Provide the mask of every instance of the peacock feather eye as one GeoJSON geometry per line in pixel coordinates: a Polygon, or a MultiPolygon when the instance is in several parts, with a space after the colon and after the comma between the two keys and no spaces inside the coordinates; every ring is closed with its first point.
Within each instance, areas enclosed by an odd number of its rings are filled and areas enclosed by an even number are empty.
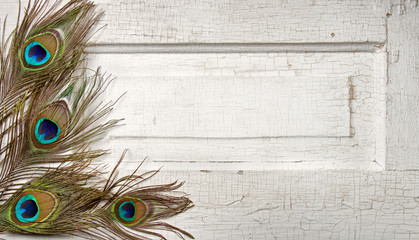
{"type": "Polygon", "coordinates": [[[25,53],[24,55],[26,63],[30,66],[39,66],[44,64],[51,58],[51,54],[49,51],[45,49],[43,45],[36,41],[34,41],[27,45],[25,49],[25,53]]]}
{"type": "Polygon", "coordinates": [[[57,31],[51,30],[47,30],[47,31],[29,38],[24,44],[20,54],[20,58],[22,63],[25,68],[30,69],[41,69],[49,65],[53,60],[59,51],[61,43],[60,35],[57,31]]]}
{"type": "Polygon", "coordinates": [[[130,222],[134,220],[136,211],[134,202],[132,201],[126,201],[121,204],[120,204],[118,209],[119,213],[119,216],[125,221],[130,222]]]}
{"type": "Polygon", "coordinates": [[[11,218],[14,223],[21,226],[31,226],[37,223],[39,223],[50,217],[57,208],[58,204],[58,198],[53,194],[49,192],[36,189],[30,190],[25,190],[20,193],[15,202],[12,206],[10,212],[11,218]]]}
{"type": "Polygon", "coordinates": [[[141,223],[150,213],[150,206],[147,202],[137,198],[128,197],[124,197],[115,201],[115,202],[111,207],[111,212],[115,219],[116,219],[121,223],[128,226],[135,225],[141,223]]]}
{"type": "Polygon", "coordinates": [[[49,149],[54,148],[65,135],[68,126],[70,121],[70,112],[67,105],[65,101],[57,101],[50,104],[40,111],[34,119],[32,123],[31,133],[31,137],[32,143],[35,148],[42,149],[49,149]]]}
{"type": "Polygon", "coordinates": [[[30,223],[36,221],[39,216],[39,207],[37,203],[36,198],[31,194],[27,194],[20,198],[16,205],[15,209],[15,213],[16,217],[20,222],[25,223],[30,223]]]}
{"type": "Polygon", "coordinates": [[[55,142],[58,138],[61,131],[59,127],[55,122],[50,119],[44,118],[42,118],[37,121],[35,128],[35,136],[38,141],[42,144],[49,144],[55,142]]]}

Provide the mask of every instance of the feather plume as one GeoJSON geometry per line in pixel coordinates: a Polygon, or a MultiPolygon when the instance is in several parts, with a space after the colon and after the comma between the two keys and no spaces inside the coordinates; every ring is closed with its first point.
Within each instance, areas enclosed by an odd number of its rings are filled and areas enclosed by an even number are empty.
{"type": "MultiPolygon", "coordinates": [[[[72,145],[72,141],[63,141],[66,137],[68,138],[75,124],[80,125],[80,117],[87,107],[100,91],[93,83],[91,91],[85,94],[85,102],[80,108],[74,107],[77,111],[72,113],[65,101],[57,99],[57,95],[64,91],[66,86],[70,86],[82,81],[87,82],[83,77],[75,76],[75,72],[80,70],[82,52],[87,45],[88,33],[101,16],[95,15],[93,3],[85,1],[71,1],[59,9],[59,0],[48,8],[48,1],[35,0],[33,4],[29,2],[22,21],[13,31],[10,46],[6,47],[4,41],[0,50],[1,56],[0,95],[0,107],[3,111],[0,120],[1,134],[0,152],[3,156],[1,163],[0,181],[5,182],[21,168],[29,165],[36,164],[41,160],[48,162],[54,162],[58,157],[49,158],[48,153],[56,152],[54,156],[60,156],[56,153],[65,148],[62,143],[67,142],[72,145]],[[36,151],[41,149],[45,151],[36,151]]],[[[82,141],[84,145],[88,145],[89,141],[82,141]]],[[[78,99],[84,94],[80,91],[78,99]]]]}
{"type": "Polygon", "coordinates": [[[167,184],[146,186],[145,182],[159,172],[153,171],[137,174],[142,162],[131,175],[118,177],[117,170],[125,155],[125,151],[108,178],[101,164],[91,162],[108,151],[100,149],[91,149],[91,143],[96,140],[110,128],[114,127],[121,119],[99,122],[114,108],[114,102],[102,103],[95,103],[100,95],[112,79],[101,74],[99,69],[93,72],[82,67],[89,37],[93,28],[103,13],[96,11],[93,3],[87,0],[71,0],[64,5],[58,0],[50,4],[48,0],[32,0],[28,5],[12,34],[7,39],[3,36],[0,46],[0,226],[0,232],[6,231],[27,234],[67,234],[96,239],[150,239],[147,235],[165,239],[160,230],[171,231],[181,238],[194,238],[187,232],[162,221],[190,209],[193,205],[189,198],[177,191],[184,184],[175,182],[167,184]]]}

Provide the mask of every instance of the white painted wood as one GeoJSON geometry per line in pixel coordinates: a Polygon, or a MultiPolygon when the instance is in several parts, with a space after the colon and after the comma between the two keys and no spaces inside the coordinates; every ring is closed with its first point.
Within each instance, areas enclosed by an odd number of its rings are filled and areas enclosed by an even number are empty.
{"type": "Polygon", "coordinates": [[[238,1],[226,0],[179,0],[129,1],[97,0],[98,5],[107,13],[103,21],[108,26],[98,39],[106,43],[239,43],[281,43],[332,42],[384,42],[386,38],[385,21],[386,1],[367,0],[347,1],[307,1],[303,0],[287,1],[263,0],[259,1],[247,0],[238,1]]]}
{"type": "MultiPolygon", "coordinates": [[[[201,172],[203,173],[188,172],[170,173],[170,177],[188,176],[188,181],[183,189],[190,194],[198,207],[174,220],[175,223],[190,229],[197,239],[384,239],[418,239],[419,189],[417,172],[375,172],[353,171],[293,171],[221,172],[201,172]]],[[[163,179],[169,178],[163,175],[163,179]]]]}
{"type": "Polygon", "coordinates": [[[389,79],[388,86],[388,101],[387,128],[388,156],[387,167],[390,169],[419,169],[419,143],[418,139],[419,133],[419,56],[419,12],[418,1],[394,1],[392,8],[391,15],[388,19],[388,27],[389,31],[388,38],[389,65],[388,72],[389,79]]]}
{"type": "MultiPolygon", "coordinates": [[[[167,221],[193,233],[197,239],[419,239],[419,171],[383,171],[384,166],[389,169],[418,169],[418,123],[417,119],[419,34],[417,0],[361,1],[244,1],[234,2],[226,0],[168,1],[122,1],[96,0],[107,15],[103,21],[109,26],[94,39],[102,44],[90,49],[89,66],[99,66],[118,78],[103,98],[114,99],[122,93],[127,92],[117,105],[112,117],[126,117],[125,125],[111,131],[97,146],[111,149],[111,154],[101,159],[112,166],[124,148],[130,149],[121,168],[123,174],[127,174],[147,156],[143,170],[164,167],[149,183],[165,183],[179,179],[187,181],[181,189],[189,194],[196,207],[167,221]],[[285,109],[290,118],[273,111],[271,118],[265,102],[274,107],[285,105],[284,101],[291,101],[283,87],[294,88],[301,80],[306,83],[297,90],[291,90],[297,100],[297,107],[285,109]],[[328,113],[341,122],[334,129],[331,121],[315,118],[315,129],[305,125],[312,117],[328,113]],[[302,105],[304,98],[317,99],[322,107],[306,113],[301,106],[314,107],[312,100],[302,105]],[[267,130],[265,124],[257,125],[258,120],[278,125],[267,130]],[[244,110],[236,112],[242,117],[231,120],[236,106],[244,110]],[[231,116],[229,121],[219,121],[220,116],[231,116]],[[201,122],[204,116],[212,121],[201,122]],[[325,100],[332,96],[333,103],[325,100]],[[231,93],[223,100],[224,93],[231,93]],[[264,113],[259,116],[250,113],[264,113]]],[[[16,9],[16,1],[1,0],[0,18],[16,9]]],[[[7,234],[0,237],[7,239],[46,239],[42,237],[7,234]]],[[[9,19],[9,28],[14,22],[12,13],[9,19]]],[[[64,236],[48,239],[70,239],[64,236]]]]}
{"type": "Polygon", "coordinates": [[[333,78],[321,77],[192,77],[152,77],[144,78],[131,72],[130,76],[123,79],[120,84],[116,84],[120,90],[127,90],[126,96],[116,110],[116,115],[128,112],[132,114],[134,118],[127,118],[124,122],[127,126],[118,135],[130,137],[134,136],[216,138],[240,138],[296,136],[303,137],[350,137],[349,90],[348,77],[333,78]]]}
{"type": "MultiPolygon", "coordinates": [[[[366,168],[373,169],[384,166],[385,154],[381,154],[385,148],[383,132],[385,107],[385,53],[278,53],[218,54],[214,53],[182,54],[90,54],[89,66],[100,66],[119,78],[111,86],[106,96],[115,99],[126,93],[112,113],[111,118],[125,117],[124,125],[109,134],[109,145],[118,155],[125,148],[133,149],[133,159],[142,159],[146,156],[162,165],[178,163],[180,169],[187,162],[189,169],[214,169],[213,162],[231,162],[254,163],[246,168],[257,169],[330,168],[366,168]],[[294,161],[297,166],[288,166],[294,161]],[[372,167],[372,162],[380,165],[372,167]]],[[[224,165],[218,165],[219,170],[232,167],[224,165]]]]}
{"type": "MultiPolygon", "coordinates": [[[[108,26],[94,39],[102,43],[257,43],[297,43],[328,42],[332,43],[353,42],[362,42],[383,43],[386,39],[385,17],[387,5],[387,0],[328,1],[324,0],[310,1],[301,0],[295,1],[286,1],[264,0],[260,1],[246,0],[239,1],[227,0],[156,0],[152,1],[130,0],[95,0],[101,10],[105,11],[106,15],[101,23],[108,26]]],[[[0,15],[9,14],[9,29],[14,26],[18,1],[12,0],[3,0],[0,9],[0,15]]],[[[22,8],[26,6],[27,0],[22,0],[22,8]]]]}
{"type": "MultiPolygon", "coordinates": [[[[384,171],[374,172],[354,170],[338,171],[334,170],[322,171],[221,171],[211,172],[189,171],[167,171],[163,169],[150,183],[158,183],[169,182],[177,179],[188,180],[181,190],[188,193],[196,206],[187,212],[172,218],[167,221],[187,230],[200,240],[224,239],[228,240],[247,239],[379,239],[395,239],[399,240],[419,238],[418,226],[419,206],[419,175],[417,171],[384,171]]],[[[55,238],[6,235],[0,237],[14,240],[27,239],[70,239],[67,237],[55,238]]],[[[170,239],[178,239],[173,235],[168,235],[170,239]]],[[[120,174],[128,174],[127,170],[120,174]]]]}

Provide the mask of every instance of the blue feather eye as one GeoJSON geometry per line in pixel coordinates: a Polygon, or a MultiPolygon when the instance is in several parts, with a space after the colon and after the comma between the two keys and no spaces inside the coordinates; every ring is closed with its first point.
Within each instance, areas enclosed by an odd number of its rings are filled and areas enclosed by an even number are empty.
{"type": "Polygon", "coordinates": [[[71,114],[65,101],[57,101],[48,105],[42,110],[38,114],[33,120],[31,130],[31,137],[32,143],[35,148],[42,149],[51,149],[55,147],[65,135],[69,125],[70,121],[71,114]]]}
{"type": "Polygon", "coordinates": [[[134,220],[135,216],[135,205],[133,201],[124,201],[119,207],[119,216],[125,221],[130,222],[134,220]]]}
{"type": "Polygon", "coordinates": [[[16,208],[15,213],[17,218],[20,222],[27,223],[33,222],[38,218],[39,214],[39,209],[38,205],[34,196],[30,194],[24,196],[20,199],[16,205],[16,208]]]}
{"type": "Polygon", "coordinates": [[[50,52],[43,47],[39,42],[35,41],[33,41],[26,47],[25,52],[25,60],[29,66],[39,66],[45,64],[51,57],[51,56],[50,52]]]}
{"type": "Polygon", "coordinates": [[[135,225],[143,222],[150,213],[151,208],[147,202],[142,200],[138,198],[128,197],[122,197],[116,201],[111,207],[111,211],[113,216],[121,223],[128,226],[135,225]]]}
{"type": "Polygon", "coordinates": [[[38,223],[43,221],[51,216],[57,208],[58,204],[58,198],[55,194],[37,189],[29,189],[23,191],[17,198],[15,203],[10,209],[10,215],[11,219],[14,223],[24,227],[25,226],[31,226],[38,223]]]}
{"type": "Polygon", "coordinates": [[[61,131],[58,125],[53,121],[49,119],[45,118],[42,118],[37,121],[35,128],[35,136],[38,141],[42,144],[49,144],[55,142],[58,138],[61,131]]]}
{"type": "Polygon", "coordinates": [[[35,70],[37,69],[41,69],[49,65],[53,60],[57,54],[60,50],[61,45],[61,41],[59,32],[52,30],[47,30],[47,31],[29,38],[25,43],[20,51],[20,57],[22,65],[27,69],[35,70]]]}

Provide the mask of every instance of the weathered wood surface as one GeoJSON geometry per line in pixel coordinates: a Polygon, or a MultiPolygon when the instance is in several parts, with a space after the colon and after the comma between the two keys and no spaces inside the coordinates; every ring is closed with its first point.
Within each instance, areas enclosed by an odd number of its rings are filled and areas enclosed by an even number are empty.
{"type": "Polygon", "coordinates": [[[419,239],[419,206],[419,177],[418,172],[368,172],[347,170],[349,171],[288,171],[200,172],[176,172],[177,177],[188,175],[188,181],[183,190],[190,193],[198,207],[172,221],[190,229],[197,239],[384,239],[419,239]]]}
{"type": "Polygon", "coordinates": [[[386,165],[388,169],[419,169],[419,141],[417,140],[419,135],[419,39],[419,12],[418,1],[404,1],[392,7],[392,14],[388,19],[388,50],[389,54],[388,81],[388,99],[387,130],[388,160],[386,165]]]}
{"type": "MultiPolygon", "coordinates": [[[[222,0],[178,0],[174,1],[168,0],[140,1],[122,0],[118,1],[110,0],[99,0],[95,1],[106,14],[102,22],[108,26],[99,34],[97,40],[103,43],[123,43],[127,44],[142,43],[275,43],[352,42],[362,42],[381,43],[385,41],[386,35],[385,15],[387,10],[386,0],[328,1],[307,1],[303,0],[293,1],[284,1],[266,0],[260,1],[244,0],[240,1],[222,0]]],[[[2,16],[7,12],[11,17],[16,16],[17,0],[3,0],[0,11],[2,16]]],[[[22,6],[26,6],[27,0],[22,0],[22,6]]],[[[8,25],[13,26],[15,21],[11,20],[8,25]]]]}
{"type": "MultiPolygon", "coordinates": [[[[152,160],[161,164],[179,162],[183,167],[186,162],[191,169],[213,168],[212,162],[252,163],[253,169],[264,169],[270,165],[275,169],[283,169],[283,163],[299,162],[297,168],[364,168],[374,162],[384,167],[384,157],[379,153],[385,151],[383,143],[379,142],[384,137],[385,91],[385,53],[258,53],[226,54],[206,53],[182,54],[90,54],[89,65],[93,67],[100,64],[102,68],[118,77],[108,90],[106,96],[114,99],[126,92],[110,117],[125,117],[124,125],[109,134],[109,146],[119,154],[125,148],[133,149],[133,159],[141,159],[146,155],[152,160]]],[[[219,169],[225,169],[223,165],[219,165],[219,169]]]]}
{"type": "MultiPolygon", "coordinates": [[[[388,1],[312,2],[281,2],[271,1],[259,2],[243,1],[239,3],[227,1],[166,2],[162,1],[98,1],[98,6],[108,14],[103,21],[109,25],[94,38],[102,45],[91,48],[89,66],[102,65],[105,70],[115,75],[118,79],[107,98],[116,98],[121,93],[127,91],[126,96],[113,114],[117,118],[124,116],[126,125],[110,138],[131,137],[124,145],[133,146],[144,146],[143,150],[154,162],[201,162],[193,169],[200,169],[202,162],[269,162],[279,169],[282,163],[299,162],[308,163],[309,168],[384,168],[386,159],[385,117],[386,54],[383,47],[385,40],[386,13],[390,10],[388,1]],[[194,35],[192,30],[199,28],[209,33],[194,35]],[[163,30],[171,25],[177,29],[176,33],[163,30]],[[304,45],[308,46],[309,53],[304,52],[304,45]],[[147,31],[160,31],[157,35],[147,31]],[[168,147],[155,149],[155,145],[168,147]],[[236,46],[240,52],[235,54],[236,46]],[[328,31],[334,31],[332,37],[328,31]]],[[[3,10],[15,11],[18,6],[15,2],[5,1],[3,10]]],[[[10,15],[8,27],[12,27],[14,14],[10,15]]]]}
{"type": "MultiPolygon", "coordinates": [[[[350,86],[348,77],[329,78],[325,77],[220,77],[182,77],[164,77],[158,76],[142,77],[140,71],[137,75],[134,71],[121,82],[114,83],[118,88],[123,90],[127,85],[127,96],[121,101],[128,103],[118,105],[115,116],[128,111],[133,118],[127,118],[125,122],[127,128],[121,129],[117,135],[131,137],[135,136],[160,137],[209,138],[244,138],[267,137],[350,137],[350,107],[349,90],[350,86]]],[[[112,87],[113,92],[118,92],[112,87]]]]}
{"type": "MultiPolygon", "coordinates": [[[[99,7],[107,12],[103,22],[109,26],[95,38],[99,45],[90,49],[89,66],[98,66],[118,78],[105,95],[105,99],[114,98],[127,91],[113,113],[113,117],[126,117],[125,125],[109,133],[100,146],[109,147],[112,153],[102,160],[112,166],[124,148],[130,148],[122,168],[125,175],[148,155],[144,169],[165,168],[151,182],[158,183],[180,180],[187,180],[182,190],[189,193],[196,206],[189,211],[168,221],[189,231],[199,239],[419,239],[419,172],[402,169],[419,169],[418,121],[419,13],[418,0],[352,1],[188,1],[120,1],[98,0],[99,7]],[[286,89],[297,86],[303,80],[305,84],[286,95],[286,89]],[[298,103],[295,107],[285,108],[285,101],[298,103]],[[330,114],[332,120],[323,122],[322,114],[330,114]],[[322,103],[316,109],[312,99],[322,103]],[[383,171],[383,167],[399,171],[383,171]],[[326,100],[332,96],[334,104],[326,100]],[[313,111],[300,110],[305,107],[313,111]]],[[[13,27],[16,1],[1,0],[0,18],[9,13],[8,28],[13,27]]],[[[29,239],[25,236],[9,234],[0,237],[8,239],[29,239]]],[[[44,235],[30,239],[45,239],[44,235]]],[[[65,236],[54,239],[69,239],[65,236]]]]}
{"type": "MultiPolygon", "coordinates": [[[[224,239],[228,240],[247,239],[397,239],[419,239],[419,173],[415,171],[391,171],[367,172],[356,170],[336,171],[332,170],[322,171],[224,171],[209,172],[189,171],[163,171],[151,181],[159,183],[180,179],[188,180],[181,190],[189,193],[196,206],[188,212],[169,220],[169,222],[188,230],[199,240],[224,239]]],[[[8,239],[27,239],[23,236],[6,235],[8,239]]],[[[45,237],[32,237],[29,239],[45,239],[45,237]]],[[[169,239],[176,239],[173,235],[169,235],[169,239]]],[[[68,237],[57,238],[56,239],[68,239],[68,237]]]]}
{"type": "Polygon", "coordinates": [[[103,22],[109,25],[100,37],[105,43],[242,43],[282,43],[296,42],[300,43],[313,42],[384,42],[386,35],[385,20],[386,8],[385,1],[307,1],[303,0],[293,1],[284,1],[264,0],[260,1],[246,0],[239,1],[221,0],[185,0],[127,1],[100,0],[96,2],[107,12],[103,22]]]}

